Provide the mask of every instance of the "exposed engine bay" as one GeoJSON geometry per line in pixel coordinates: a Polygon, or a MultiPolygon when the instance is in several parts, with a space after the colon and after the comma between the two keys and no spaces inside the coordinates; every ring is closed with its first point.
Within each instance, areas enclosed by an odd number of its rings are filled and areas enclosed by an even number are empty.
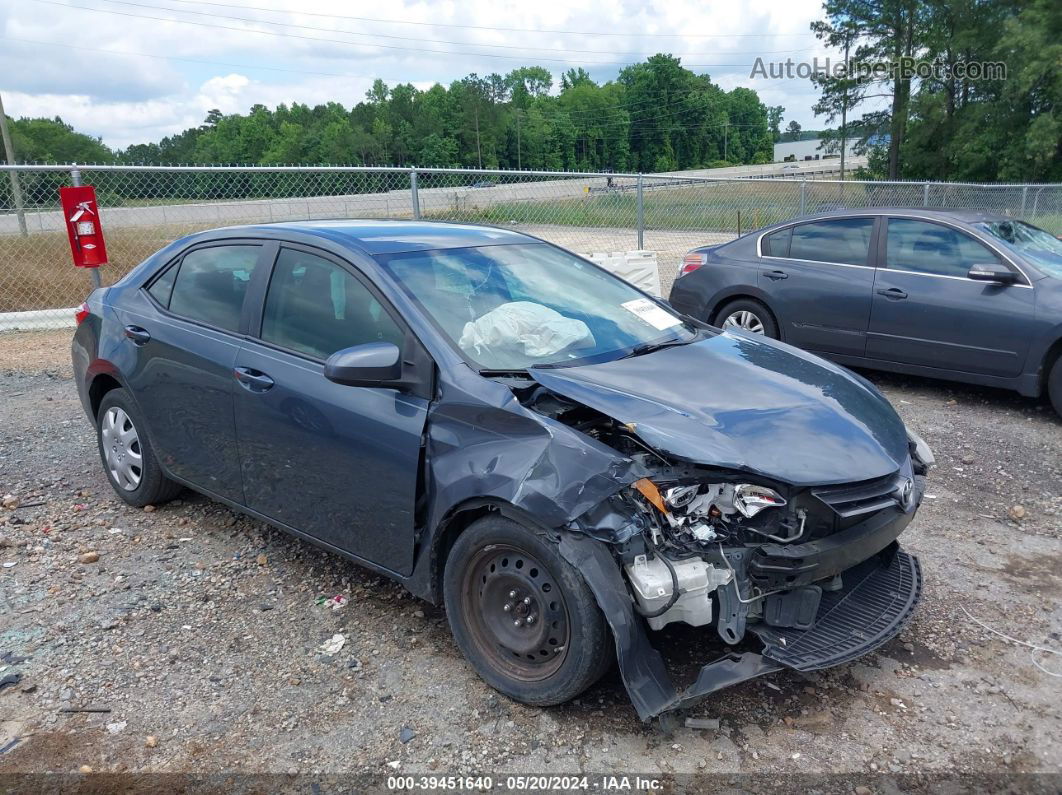
{"type": "Polygon", "coordinates": [[[611,540],[636,611],[654,631],[678,621],[695,627],[712,625],[726,644],[737,644],[755,627],[804,631],[814,627],[824,595],[846,588],[846,570],[890,545],[907,522],[897,522],[896,533],[876,530],[869,544],[862,537],[879,514],[902,515],[919,499],[927,463],[916,456],[913,442],[911,471],[872,482],[833,487],[796,489],[751,475],[674,461],[639,438],[637,424],[621,422],[537,385],[513,390],[524,405],[576,429],[636,461],[648,474],[582,517],[581,530],[601,540],[611,540]],[[829,550],[830,539],[859,535],[859,549],[849,555],[833,550],[816,560],[799,551],[829,550]]]}

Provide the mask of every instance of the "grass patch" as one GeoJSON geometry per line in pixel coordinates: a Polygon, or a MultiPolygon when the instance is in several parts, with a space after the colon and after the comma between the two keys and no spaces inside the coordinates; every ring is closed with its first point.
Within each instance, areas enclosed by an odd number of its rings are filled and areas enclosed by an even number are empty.
{"type": "MultiPolygon", "coordinates": [[[[91,291],[91,277],[87,269],[75,268],[72,263],[68,240],[65,232],[37,232],[25,237],[16,234],[0,236],[0,312],[69,307],[78,305],[91,291]]],[[[107,230],[106,239],[110,262],[100,269],[104,284],[112,284],[149,256],[178,237],[199,231],[198,227],[168,226],[164,227],[132,227],[107,230]]]]}

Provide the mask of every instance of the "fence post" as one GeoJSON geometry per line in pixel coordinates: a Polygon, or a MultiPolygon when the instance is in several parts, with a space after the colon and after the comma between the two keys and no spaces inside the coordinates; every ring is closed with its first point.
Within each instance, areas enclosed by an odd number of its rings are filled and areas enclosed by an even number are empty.
{"type": "Polygon", "coordinates": [[[637,245],[638,250],[644,250],[644,217],[643,176],[640,172],[637,177],[636,207],[637,245]]]}
{"type": "Polygon", "coordinates": [[[923,189],[923,207],[929,207],[929,202],[930,182],[925,182],[923,189]]]}
{"type": "MultiPolygon", "coordinates": [[[[98,267],[88,268],[93,289],[101,288],[101,279],[98,267]]],[[[73,164],[70,172],[71,184],[76,187],[82,185],[81,173],[76,164],[73,164]]],[[[67,220],[64,218],[64,222],[67,220]]]]}
{"type": "Polygon", "coordinates": [[[416,220],[421,220],[421,214],[419,198],[418,183],[418,174],[415,169],[410,172],[410,182],[411,198],[413,218],[416,220]]]}
{"type": "Polygon", "coordinates": [[[807,203],[806,200],[806,191],[807,181],[805,179],[801,181],[800,190],[800,208],[799,215],[805,215],[807,203]]]}
{"type": "Polygon", "coordinates": [[[1021,210],[1020,215],[1023,219],[1025,217],[1027,204],[1028,185],[1024,185],[1022,191],[1021,210]]]}

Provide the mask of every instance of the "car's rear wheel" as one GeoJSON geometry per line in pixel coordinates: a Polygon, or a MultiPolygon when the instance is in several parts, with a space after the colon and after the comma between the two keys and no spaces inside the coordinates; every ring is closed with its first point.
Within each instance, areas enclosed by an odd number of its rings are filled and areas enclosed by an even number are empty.
{"type": "Polygon", "coordinates": [[[563,703],[579,695],[605,673],[613,658],[609,632],[602,614],[580,573],[559,555],[555,544],[538,536],[535,532],[507,518],[492,516],[477,520],[460,535],[449,553],[444,573],[444,598],[451,629],[459,648],[486,683],[517,701],[539,706],[563,703]]]}
{"type": "Polygon", "coordinates": [[[1055,360],[1048,377],[1047,389],[1049,397],[1054,408],[1057,413],[1062,417],[1062,355],[1055,360]]]}
{"type": "Polygon", "coordinates": [[[177,496],[183,487],[165,477],[156,459],[137,408],[126,390],[119,388],[105,394],[97,411],[97,435],[99,450],[105,473],[114,490],[123,501],[138,507],[166,502],[177,496]]]}
{"type": "Polygon", "coordinates": [[[759,334],[775,339],[779,338],[777,325],[772,315],[765,305],[753,299],[737,299],[726,304],[715,314],[715,324],[725,329],[738,328],[752,333],[759,334]]]}

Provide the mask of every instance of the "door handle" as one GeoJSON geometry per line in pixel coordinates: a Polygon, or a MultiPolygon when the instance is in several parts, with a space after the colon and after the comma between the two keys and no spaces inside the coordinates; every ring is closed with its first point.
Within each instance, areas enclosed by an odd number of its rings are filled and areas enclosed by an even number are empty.
{"type": "Polygon", "coordinates": [[[131,340],[137,345],[143,345],[150,341],[151,337],[150,333],[141,327],[134,325],[128,325],[124,327],[124,335],[131,340]]]}
{"type": "Polygon", "coordinates": [[[243,387],[252,392],[264,392],[273,387],[275,383],[273,379],[263,372],[251,368],[241,367],[236,367],[233,372],[235,377],[243,387]]]}
{"type": "Polygon", "coordinates": [[[881,295],[891,300],[900,300],[908,298],[908,293],[898,288],[892,288],[877,290],[877,294],[881,295]]]}
{"type": "Polygon", "coordinates": [[[780,280],[787,279],[789,275],[785,272],[780,270],[773,270],[765,274],[767,278],[774,280],[780,280]]]}

